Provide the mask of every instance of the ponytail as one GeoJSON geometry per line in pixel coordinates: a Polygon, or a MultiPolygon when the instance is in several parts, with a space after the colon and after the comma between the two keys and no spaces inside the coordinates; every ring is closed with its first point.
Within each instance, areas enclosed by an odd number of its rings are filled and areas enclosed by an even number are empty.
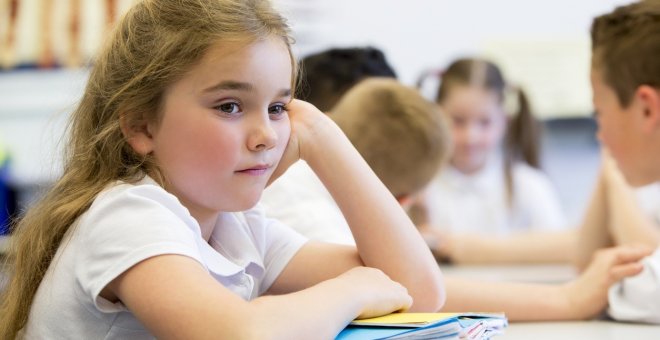
{"type": "Polygon", "coordinates": [[[514,189],[512,172],[514,164],[519,161],[523,161],[534,168],[540,168],[540,150],[542,127],[540,122],[531,112],[530,105],[527,96],[521,88],[516,88],[516,92],[518,101],[518,111],[514,117],[509,121],[507,131],[504,142],[504,166],[505,182],[507,190],[507,199],[510,207],[512,202],[514,189]]]}

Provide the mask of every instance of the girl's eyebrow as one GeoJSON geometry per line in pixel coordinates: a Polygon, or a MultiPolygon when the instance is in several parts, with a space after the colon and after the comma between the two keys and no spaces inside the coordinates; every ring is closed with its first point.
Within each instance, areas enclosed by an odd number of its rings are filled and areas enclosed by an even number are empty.
{"type": "Polygon", "coordinates": [[[215,92],[221,90],[229,90],[250,91],[254,91],[254,86],[249,83],[229,80],[227,81],[222,81],[219,83],[209,87],[203,90],[204,93],[211,92],[215,92]]]}
{"type": "MultiPolygon", "coordinates": [[[[215,92],[223,90],[233,90],[244,91],[249,92],[254,91],[254,86],[250,83],[228,80],[226,81],[222,81],[219,83],[209,87],[203,90],[204,93],[215,92]]],[[[292,92],[290,88],[286,88],[279,91],[278,93],[280,97],[286,97],[290,96],[292,92]]]]}

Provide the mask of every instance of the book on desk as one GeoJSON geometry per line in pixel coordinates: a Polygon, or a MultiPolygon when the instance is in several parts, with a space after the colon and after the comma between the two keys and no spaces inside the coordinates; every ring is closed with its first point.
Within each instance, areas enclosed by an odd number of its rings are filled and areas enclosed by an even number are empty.
{"type": "Polygon", "coordinates": [[[411,339],[488,339],[493,336],[500,334],[508,324],[506,317],[500,313],[395,313],[370,319],[353,320],[338,336],[335,340],[411,339]]]}

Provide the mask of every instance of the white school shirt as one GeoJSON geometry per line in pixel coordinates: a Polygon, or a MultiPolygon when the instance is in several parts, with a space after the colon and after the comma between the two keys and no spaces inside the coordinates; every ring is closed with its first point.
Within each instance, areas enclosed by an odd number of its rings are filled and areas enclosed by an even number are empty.
{"type": "MultiPolygon", "coordinates": [[[[653,254],[642,261],[644,268],[640,274],[630,278],[626,278],[612,286],[609,291],[609,307],[608,312],[611,317],[619,321],[643,322],[660,324],[660,247],[653,254]]],[[[660,183],[654,183],[650,185],[635,189],[635,194],[642,210],[660,228],[660,183]]]]}
{"type": "Polygon", "coordinates": [[[626,278],[612,286],[609,291],[609,303],[608,314],[613,318],[620,321],[641,322],[660,324],[660,247],[653,254],[642,261],[644,268],[640,274],[632,277],[626,278]]]}
{"type": "Polygon", "coordinates": [[[477,233],[483,235],[506,235],[510,233],[525,230],[558,230],[568,227],[556,192],[548,177],[542,172],[523,163],[515,163],[512,168],[512,176],[514,187],[513,203],[511,209],[507,204],[505,180],[502,157],[491,157],[484,168],[474,174],[465,175],[449,164],[432,181],[427,189],[429,220],[431,226],[444,230],[455,232],[477,233]]]}
{"type": "MultiPolygon", "coordinates": [[[[216,281],[247,301],[265,293],[289,261],[305,242],[305,238],[276,221],[267,219],[259,207],[237,213],[221,213],[208,243],[203,239],[199,225],[175,196],[168,193],[148,177],[137,184],[117,183],[99,194],[89,209],[79,218],[66,235],[35,296],[23,334],[26,339],[152,339],[153,337],[123,304],[110,302],[99,296],[102,289],[126,270],[143,260],[162,254],[176,254],[189,257],[200,263],[216,281]]],[[[224,308],[220,302],[217,308],[224,308]]]]}
{"type": "Polygon", "coordinates": [[[261,203],[265,210],[267,216],[277,219],[310,239],[340,244],[355,245],[351,231],[341,211],[330,194],[310,167],[302,160],[294,164],[279,178],[266,188],[262,196],[261,203]]]}

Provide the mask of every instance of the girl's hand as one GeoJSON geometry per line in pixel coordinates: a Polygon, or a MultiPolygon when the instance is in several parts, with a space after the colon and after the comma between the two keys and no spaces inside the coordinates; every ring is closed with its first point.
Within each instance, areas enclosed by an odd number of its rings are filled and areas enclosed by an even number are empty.
{"type": "Polygon", "coordinates": [[[570,308],[574,310],[577,318],[593,318],[603,311],[607,305],[607,301],[608,291],[611,285],[625,278],[639,274],[643,270],[643,266],[639,261],[652,253],[651,249],[646,247],[620,246],[600,250],[596,252],[590,264],[579,278],[563,286],[566,292],[570,308]]]}
{"type": "Polygon", "coordinates": [[[357,318],[369,318],[388,314],[394,312],[407,310],[412,304],[413,300],[404,286],[392,280],[384,273],[378,269],[367,267],[354,267],[336,278],[347,285],[347,290],[358,300],[362,307],[360,312],[357,318]]]}
{"type": "Polygon", "coordinates": [[[317,141],[315,137],[333,126],[338,129],[332,120],[314,106],[301,100],[294,99],[286,106],[291,126],[291,132],[287,146],[277,167],[269,180],[268,185],[280,176],[293,164],[301,159],[305,160],[306,156],[310,154],[307,150],[308,144],[317,141]]]}

